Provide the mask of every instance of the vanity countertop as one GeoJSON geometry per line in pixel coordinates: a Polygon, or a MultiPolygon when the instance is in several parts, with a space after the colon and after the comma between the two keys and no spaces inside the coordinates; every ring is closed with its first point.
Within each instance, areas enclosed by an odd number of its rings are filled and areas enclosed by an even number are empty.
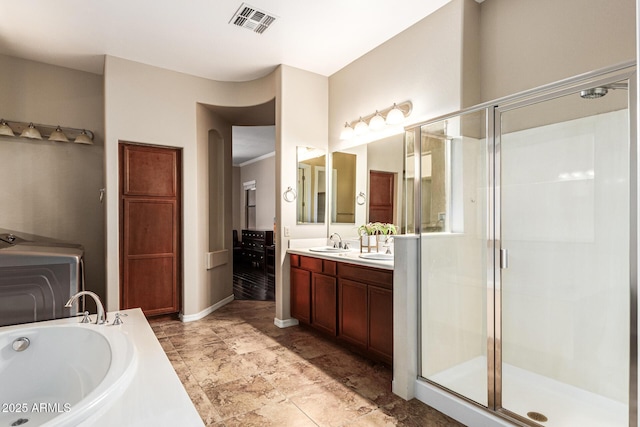
{"type": "Polygon", "coordinates": [[[361,254],[359,249],[352,249],[342,252],[318,252],[313,250],[313,248],[304,248],[306,249],[298,248],[290,248],[286,250],[290,254],[294,254],[307,256],[336,261],[384,269],[393,270],[394,268],[394,260],[385,260],[365,259],[360,257],[361,254]]]}

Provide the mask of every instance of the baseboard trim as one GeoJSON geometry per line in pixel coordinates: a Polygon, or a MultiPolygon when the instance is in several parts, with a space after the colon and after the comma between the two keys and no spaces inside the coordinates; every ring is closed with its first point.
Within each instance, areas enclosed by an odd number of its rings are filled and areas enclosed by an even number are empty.
{"type": "Polygon", "coordinates": [[[299,321],[298,320],[293,318],[285,319],[274,318],[274,323],[277,327],[281,328],[285,328],[298,325],[299,321]]]}
{"type": "Polygon", "coordinates": [[[234,300],[234,295],[232,294],[224,299],[200,312],[195,314],[185,315],[181,313],[179,316],[181,321],[186,323],[194,321],[199,320],[205,317],[209,314],[226,305],[234,300]]]}

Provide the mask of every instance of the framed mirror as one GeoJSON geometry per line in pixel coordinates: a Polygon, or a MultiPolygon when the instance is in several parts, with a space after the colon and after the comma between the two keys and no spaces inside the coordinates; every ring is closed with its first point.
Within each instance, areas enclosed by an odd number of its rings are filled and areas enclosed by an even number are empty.
{"type": "Polygon", "coordinates": [[[327,182],[326,175],[326,156],[324,150],[311,147],[299,147],[297,149],[297,224],[305,224],[324,223],[326,215],[326,198],[327,194],[326,187],[327,182]]]}

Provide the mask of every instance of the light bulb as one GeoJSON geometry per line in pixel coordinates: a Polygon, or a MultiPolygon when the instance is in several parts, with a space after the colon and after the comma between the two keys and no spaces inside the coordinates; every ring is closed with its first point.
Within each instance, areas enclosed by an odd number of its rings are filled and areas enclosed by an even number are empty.
{"type": "Polygon", "coordinates": [[[345,125],[340,135],[340,140],[348,140],[352,138],[354,134],[354,129],[350,126],[348,122],[345,122],[345,125]]]}
{"type": "Polygon", "coordinates": [[[395,103],[394,103],[393,107],[388,113],[386,119],[386,123],[389,125],[395,125],[399,124],[403,122],[405,118],[404,113],[399,109],[395,103]]]}
{"type": "Polygon", "coordinates": [[[370,120],[369,123],[369,128],[374,131],[378,131],[383,129],[386,125],[385,120],[380,114],[377,110],[375,114],[370,120]]]}
{"type": "Polygon", "coordinates": [[[356,136],[364,135],[365,134],[369,131],[369,127],[365,121],[364,121],[361,116],[360,119],[356,125],[355,126],[354,131],[356,136]]]}

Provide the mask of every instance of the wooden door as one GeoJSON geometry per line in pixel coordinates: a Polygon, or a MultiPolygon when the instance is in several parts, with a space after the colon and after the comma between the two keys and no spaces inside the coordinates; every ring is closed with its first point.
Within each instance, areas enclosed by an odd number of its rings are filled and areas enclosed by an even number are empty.
{"type": "Polygon", "coordinates": [[[141,307],[146,316],[174,313],[180,311],[181,267],[180,243],[181,239],[181,151],[177,149],[119,143],[120,204],[120,301],[122,309],[141,307]]]}
{"type": "Polygon", "coordinates": [[[368,285],[368,300],[369,304],[368,311],[369,320],[368,341],[368,345],[369,351],[377,355],[390,364],[393,359],[393,291],[389,289],[368,285]]]}
{"type": "Polygon", "coordinates": [[[369,180],[369,222],[394,223],[394,202],[395,173],[375,171],[371,170],[369,180]]]}
{"type": "Polygon", "coordinates": [[[291,268],[290,273],[290,288],[291,306],[290,304],[291,316],[293,317],[301,322],[309,324],[311,321],[311,272],[297,268],[291,268]]]}
{"type": "Polygon", "coordinates": [[[335,336],[337,329],[337,314],[336,310],[337,306],[337,299],[336,278],[328,275],[312,273],[312,296],[311,325],[328,333],[335,336]]]}
{"type": "Polygon", "coordinates": [[[367,285],[362,283],[346,279],[339,279],[339,337],[354,344],[366,349],[367,345],[368,330],[367,323],[367,285]]]}

